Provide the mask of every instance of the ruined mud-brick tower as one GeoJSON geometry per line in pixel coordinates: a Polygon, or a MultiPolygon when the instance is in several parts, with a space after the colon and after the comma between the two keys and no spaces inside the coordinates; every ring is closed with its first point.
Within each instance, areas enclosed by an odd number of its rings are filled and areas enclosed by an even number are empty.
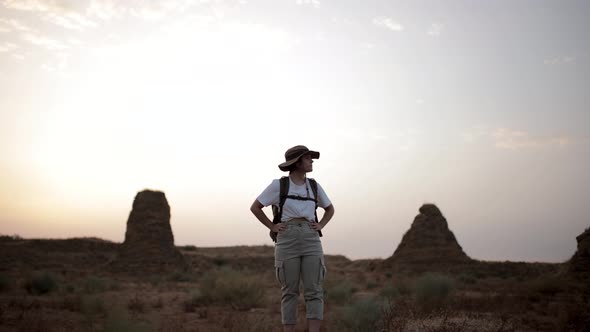
{"type": "Polygon", "coordinates": [[[187,265],[182,255],[174,245],[174,239],[170,222],[170,208],[164,193],[159,191],[144,190],[138,193],[134,200],[132,210],[128,218],[125,239],[119,250],[117,259],[112,263],[116,269],[131,272],[162,271],[185,269],[187,265]]]}

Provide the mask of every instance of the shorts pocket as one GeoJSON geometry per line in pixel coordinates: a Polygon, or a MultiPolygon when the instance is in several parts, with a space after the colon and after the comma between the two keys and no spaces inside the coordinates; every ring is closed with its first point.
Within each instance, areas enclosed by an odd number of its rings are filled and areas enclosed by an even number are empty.
{"type": "Polygon", "coordinates": [[[275,261],[275,276],[278,282],[281,286],[284,286],[285,282],[284,267],[283,261],[275,261]]]}

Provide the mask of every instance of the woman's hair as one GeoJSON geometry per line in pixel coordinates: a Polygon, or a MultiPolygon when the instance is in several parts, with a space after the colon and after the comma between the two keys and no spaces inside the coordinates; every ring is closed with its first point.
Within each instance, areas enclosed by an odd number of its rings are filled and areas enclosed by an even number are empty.
{"type": "Polygon", "coordinates": [[[291,165],[287,168],[287,171],[290,173],[296,170],[298,166],[301,162],[301,159],[299,159],[299,160],[291,165]]]}

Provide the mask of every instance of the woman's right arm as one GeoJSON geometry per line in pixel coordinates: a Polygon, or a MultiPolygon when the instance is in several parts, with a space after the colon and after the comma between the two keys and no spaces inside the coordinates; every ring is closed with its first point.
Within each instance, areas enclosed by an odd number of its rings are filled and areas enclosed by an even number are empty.
{"type": "Polygon", "coordinates": [[[279,232],[283,230],[286,226],[286,225],[282,223],[274,224],[273,223],[267,216],[262,209],[264,206],[257,200],[255,200],[252,204],[250,208],[250,210],[261,223],[274,232],[279,232]]]}

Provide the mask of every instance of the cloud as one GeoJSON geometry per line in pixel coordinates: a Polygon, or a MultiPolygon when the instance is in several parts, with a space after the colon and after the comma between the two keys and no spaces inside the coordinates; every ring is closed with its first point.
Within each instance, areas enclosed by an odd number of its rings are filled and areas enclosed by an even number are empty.
{"type": "Polygon", "coordinates": [[[80,31],[90,27],[95,27],[98,25],[87,17],[86,11],[89,4],[88,0],[81,0],[77,1],[55,0],[5,0],[1,3],[7,8],[24,11],[37,12],[42,20],[62,27],[68,29],[80,31]]]}
{"type": "Polygon", "coordinates": [[[0,53],[8,53],[18,49],[18,47],[17,45],[12,43],[5,42],[1,44],[0,45],[0,53]]]}
{"type": "Polygon", "coordinates": [[[60,40],[54,39],[48,37],[35,32],[31,32],[23,34],[23,39],[31,44],[45,48],[51,51],[60,50],[64,50],[70,47],[60,40]]]}
{"type": "Polygon", "coordinates": [[[497,128],[492,130],[488,129],[483,126],[475,126],[461,134],[462,138],[469,143],[473,143],[484,139],[489,141],[494,147],[499,149],[516,150],[535,148],[558,147],[563,147],[573,144],[574,140],[570,137],[564,136],[549,136],[531,135],[528,131],[503,128],[497,128]]]}
{"type": "Polygon", "coordinates": [[[319,8],[320,6],[320,1],[318,0],[296,0],[296,4],[299,5],[310,5],[314,7],[315,8],[319,8]]]}
{"type": "Polygon", "coordinates": [[[562,56],[545,59],[543,62],[546,65],[561,65],[573,63],[576,61],[576,57],[569,55],[565,55],[567,56],[562,56]]]}
{"type": "Polygon", "coordinates": [[[50,72],[57,73],[63,73],[66,68],[68,67],[68,63],[70,55],[66,53],[58,53],[54,56],[56,57],[51,61],[42,65],[41,66],[42,69],[50,72]]]}
{"type": "Polygon", "coordinates": [[[87,28],[93,28],[97,26],[97,23],[89,19],[85,16],[75,12],[68,12],[63,14],[51,13],[47,14],[44,19],[56,25],[58,25],[68,29],[81,31],[87,28]]]}
{"type": "Polygon", "coordinates": [[[554,137],[531,137],[527,132],[515,130],[511,130],[503,128],[498,128],[491,134],[495,140],[495,147],[502,149],[510,149],[512,150],[528,148],[545,147],[553,146],[562,147],[572,144],[572,139],[564,136],[554,137]]]}
{"type": "Polygon", "coordinates": [[[391,18],[385,17],[376,17],[378,18],[374,18],[372,22],[376,25],[382,27],[398,32],[404,30],[404,27],[399,23],[395,21],[391,18]]]}
{"type": "Polygon", "coordinates": [[[489,136],[489,132],[485,127],[481,126],[474,126],[468,130],[465,131],[460,134],[464,141],[471,143],[476,141],[483,137],[487,137],[489,136]]]}
{"type": "Polygon", "coordinates": [[[432,23],[427,33],[428,35],[435,36],[435,37],[440,35],[445,25],[437,23],[432,23]]]}
{"type": "Polygon", "coordinates": [[[67,2],[62,0],[63,1],[53,0],[3,0],[2,3],[6,8],[25,11],[35,11],[44,12],[59,9],[65,8],[67,2]]]}
{"type": "Polygon", "coordinates": [[[0,18],[0,32],[6,32],[4,33],[16,31],[19,32],[27,32],[32,31],[32,29],[26,26],[19,21],[15,19],[4,19],[0,18]]]}
{"type": "Polygon", "coordinates": [[[86,11],[90,15],[106,21],[114,19],[119,19],[130,16],[142,19],[148,21],[159,21],[173,14],[183,13],[196,4],[205,4],[212,1],[206,0],[161,0],[155,1],[133,0],[122,1],[112,0],[92,0],[86,11]]]}
{"type": "Polygon", "coordinates": [[[155,0],[151,1],[143,0],[127,0],[123,1],[115,0],[0,0],[4,7],[15,10],[35,12],[39,13],[43,20],[47,21],[68,29],[79,30],[97,26],[93,19],[105,21],[116,19],[122,19],[128,17],[133,17],[148,21],[157,21],[166,18],[172,14],[176,14],[184,12],[188,9],[196,4],[215,2],[212,0],[155,0]]]}

